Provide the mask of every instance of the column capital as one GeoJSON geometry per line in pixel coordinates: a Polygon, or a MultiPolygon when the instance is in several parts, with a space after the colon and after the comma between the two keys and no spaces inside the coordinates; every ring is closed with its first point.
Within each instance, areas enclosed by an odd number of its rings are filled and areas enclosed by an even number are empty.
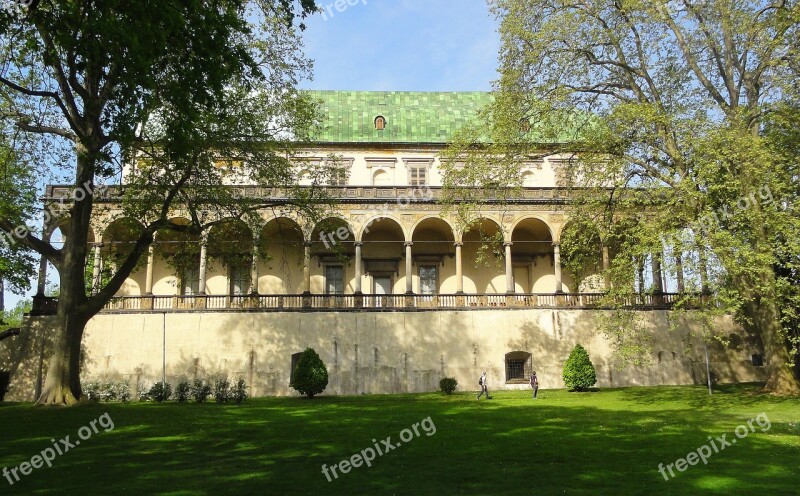
{"type": "Polygon", "coordinates": [[[514,243],[510,241],[508,242],[504,242],[503,245],[505,247],[509,247],[513,246],[514,243]]]}
{"type": "Polygon", "coordinates": [[[356,242],[354,242],[354,246],[357,247],[363,247],[364,243],[360,241],[356,242]]]}
{"type": "Polygon", "coordinates": [[[465,244],[462,242],[455,242],[454,245],[456,247],[461,247],[465,244]]]}
{"type": "Polygon", "coordinates": [[[407,241],[403,243],[405,247],[409,247],[413,246],[414,243],[411,241],[407,241]]]}

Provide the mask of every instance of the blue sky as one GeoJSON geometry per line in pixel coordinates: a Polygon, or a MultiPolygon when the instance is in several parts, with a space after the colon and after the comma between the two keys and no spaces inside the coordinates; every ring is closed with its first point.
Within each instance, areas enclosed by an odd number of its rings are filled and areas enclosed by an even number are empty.
{"type": "Polygon", "coordinates": [[[315,61],[314,80],[303,84],[305,89],[330,90],[462,91],[488,91],[496,77],[497,56],[499,44],[496,21],[490,14],[485,0],[362,0],[340,12],[335,9],[333,0],[317,0],[326,11],[333,10],[333,15],[316,15],[306,21],[307,29],[304,34],[307,55],[315,61]]]}

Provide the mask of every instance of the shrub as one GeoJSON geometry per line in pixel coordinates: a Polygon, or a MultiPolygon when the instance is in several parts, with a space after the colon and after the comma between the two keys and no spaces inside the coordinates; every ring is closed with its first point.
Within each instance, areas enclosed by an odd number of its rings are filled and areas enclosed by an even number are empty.
{"type": "Polygon", "coordinates": [[[563,372],[563,378],[565,386],[570,390],[585,391],[596,383],[596,372],[587,352],[580,344],[577,344],[570,354],[564,365],[563,372]]]}
{"type": "Polygon", "coordinates": [[[176,387],[175,394],[178,403],[185,403],[188,401],[191,391],[191,386],[186,378],[182,378],[176,387]]]}
{"type": "Polygon", "coordinates": [[[116,397],[119,401],[125,403],[131,400],[131,389],[130,384],[127,380],[125,381],[115,383],[116,397]]]}
{"type": "Polygon", "coordinates": [[[290,386],[310,398],[317,394],[322,393],[328,385],[328,373],[324,363],[314,349],[308,347],[301,355],[295,368],[292,382],[290,386]]]}
{"type": "Polygon", "coordinates": [[[220,378],[215,381],[214,392],[215,401],[218,403],[226,403],[231,399],[230,392],[230,384],[227,378],[220,378]]]}
{"type": "Polygon", "coordinates": [[[449,377],[445,377],[439,380],[439,384],[440,390],[444,393],[450,395],[456,390],[458,386],[458,381],[454,378],[449,377]]]}
{"type": "Polygon", "coordinates": [[[10,379],[11,375],[10,371],[6,370],[0,370],[0,401],[4,401],[5,396],[8,392],[10,388],[10,379]]]}
{"type": "Polygon", "coordinates": [[[203,379],[194,379],[191,390],[191,394],[196,403],[201,403],[205,402],[212,392],[211,386],[203,379]]]}
{"type": "Polygon", "coordinates": [[[237,382],[232,386],[230,395],[232,400],[236,403],[240,404],[248,398],[247,386],[243,378],[239,378],[237,382]]]}
{"type": "Polygon", "coordinates": [[[139,401],[149,401],[150,398],[149,393],[150,389],[145,382],[137,383],[137,394],[139,401]]]}
{"type": "Polygon", "coordinates": [[[170,384],[166,382],[158,382],[153,385],[147,394],[148,398],[152,400],[160,403],[169,400],[172,395],[172,390],[170,384]]]}
{"type": "Polygon", "coordinates": [[[98,402],[101,400],[101,384],[98,382],[88,382],[90,383],[83,384],[82,387],[83,392],[86,398],[91,401],[98,402]]]}

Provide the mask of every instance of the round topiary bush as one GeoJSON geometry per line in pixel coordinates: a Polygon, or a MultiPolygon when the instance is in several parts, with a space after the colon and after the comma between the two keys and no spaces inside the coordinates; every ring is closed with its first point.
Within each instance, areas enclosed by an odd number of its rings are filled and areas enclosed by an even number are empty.
{"type": "Polygon", "coordinates": [[[455,378],[447,377],[443,377],[439,382],[440,390],[446,394],[450,395],[456,390],[458,386],[458,382],[455,378]]]}
{"type": "Polygon", "coordinates": [[[328,385],[328,373],[325,365],[313,348],[307,348],[300,357],[297,363],[290,386],[310,398],[317,394],[322,393],[328,385]]]}
{"type": "Polygon", "coordinates": [[[580,344],[577,344],[570,354],[563,368],[563,378],[565,386],[570,390],[585,391],[596,383],[596,372],[587,352],[580,344]]]}

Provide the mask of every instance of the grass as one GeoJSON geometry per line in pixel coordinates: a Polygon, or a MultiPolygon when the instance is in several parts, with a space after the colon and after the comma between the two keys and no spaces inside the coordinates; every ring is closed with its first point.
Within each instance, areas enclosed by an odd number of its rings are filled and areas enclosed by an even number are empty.
{"type": "Polygon", "coordinates": [[[473,393],[341,397],[253,399],[238,407],[209,404],[88,404],[69,409],[36,409],[27,404],[0,404],[0,466],[15,467],[69,434],[73,443],[80,428],[107,412],[114,423],[114,430],[99,432],[54,460],[52,468],[41,467],[12,486],[0,477],[1,494],[169,494],[174,495],[259,494],[336,494],[493,495],[497,494],[688,495],[696,494],[797,495],[800,464],[800,399],[776,398],[759,394],[757,385],[722,386],[711,398],[702,387],[621,388],[585,393],[543,390],[534,402],[528,392],[495,392],[491,401],[476,401],[473,393]],[[665,481],[658,469],[707,443],[708,436],[734,438],[734,429],[763,412],[772,426],[764,433],[757,423],[753,433],[708,459],[665,481]],[[331,466],[390,436],[393,444],[400,441],[400,431],[430,416],[436,431],[431,437],[418,427],[419,436],[365,465],[328,482],[320,466],[331,466]]]}

